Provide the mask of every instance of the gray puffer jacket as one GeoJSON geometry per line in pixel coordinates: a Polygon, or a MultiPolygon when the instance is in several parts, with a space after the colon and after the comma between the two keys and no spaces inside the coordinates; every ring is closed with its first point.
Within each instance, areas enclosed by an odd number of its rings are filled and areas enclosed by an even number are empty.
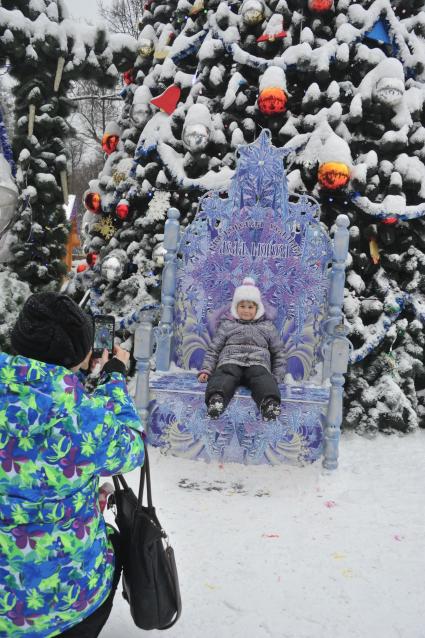
{"type": "Polygon", "coordinates": [[[284,377],[286,357],[284,347],[274,323],[263,316],[256,320],[248,321],[231,318],[226,318],[221,321],[214,337],[204,356],[202,371],[211,375],[216,368],[228,364],[233,364],[246,367],[257,365],[263,366],[279,380],[284,377]]]}

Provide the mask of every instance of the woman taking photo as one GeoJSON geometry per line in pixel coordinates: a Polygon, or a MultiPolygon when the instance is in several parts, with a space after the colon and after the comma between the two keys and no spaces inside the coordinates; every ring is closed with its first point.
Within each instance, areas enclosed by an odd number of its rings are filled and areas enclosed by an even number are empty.
{"type": "Polygon", "coordinates": [[[85,391],[80,370],[89,367],[93,338],[92,321],[70,298],[56,293],[37,293],[27,300],[12,332],[12,343],[17,355],[0,354],[0,635],[4,637],[46,638],[56,636],[87,638],[97,637],[111,612],[113,596],[120,576],[119,560],[115,561],[113,545],[99,507],[98,494],[99,476],[131,471],[144,463],[144,449],[141,436],[142,424],[126,387],[125,374],[129,354],[116,346],[113,358],[108,362],[106,350],[102,358],[103,368],[98,388],[90,395],[85,391]]]}

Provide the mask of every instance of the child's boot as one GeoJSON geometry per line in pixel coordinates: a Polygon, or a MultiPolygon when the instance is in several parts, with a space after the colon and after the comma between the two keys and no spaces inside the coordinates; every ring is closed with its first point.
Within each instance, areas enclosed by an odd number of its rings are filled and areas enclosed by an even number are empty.
{"type": "Polygon", "coordinates": [[[209,399],[207,405],[207,413],[211,419],[218,419],[224,410],[224,403],[223,396],[218,393],[214,393],[209,399]]]}
{"type": "Polygon", "coordinates": [[[263,400],[261,404],[261,411],[262,417],[264,421],[269,421],[274,420],[280,415],[281,411],[281,405],[279,401],[272,397],[268,397],[263,400]]]}

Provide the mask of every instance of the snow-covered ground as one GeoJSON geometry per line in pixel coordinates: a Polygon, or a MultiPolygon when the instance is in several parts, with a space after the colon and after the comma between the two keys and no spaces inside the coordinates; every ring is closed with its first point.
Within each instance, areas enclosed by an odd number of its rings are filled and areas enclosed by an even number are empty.
{"type": "MultiPolygon", "coordinates": [[[[166,635],[173,638],[425,638],[425,563],[425,431],[404,437],[391,436],[370,440],[346,434],[341,441],[339,470],[331,474],[324,472],[319,463],[303,468],[206,464],[163,456],[156,450],[151,451],[154,497],[162,524],[168,532],[177,557],[183,602],[183,617],[166,635]]],[[[112,615],[100,638],[134,638],[145,633],[133,626],[127,605],[118,592],[112,615]]],[[[134,488],[137,484],[137,472],[128,476],[134,488]]],[[[163,632],[152,631],[151,636],[164,636],[163,632]]]]}

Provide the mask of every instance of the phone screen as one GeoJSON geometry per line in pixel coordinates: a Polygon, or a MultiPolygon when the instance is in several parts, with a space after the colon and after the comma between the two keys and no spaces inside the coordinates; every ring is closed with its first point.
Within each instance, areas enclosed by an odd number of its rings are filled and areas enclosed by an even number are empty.
{"type": "Polygon", "coordinates": [[[101,315],[94,317],[94,342],[93,346],[94,356],[101,356],[102,352],[106,348],[110,354],[113,354],[115,319],[111,316],[101,315]]]}

